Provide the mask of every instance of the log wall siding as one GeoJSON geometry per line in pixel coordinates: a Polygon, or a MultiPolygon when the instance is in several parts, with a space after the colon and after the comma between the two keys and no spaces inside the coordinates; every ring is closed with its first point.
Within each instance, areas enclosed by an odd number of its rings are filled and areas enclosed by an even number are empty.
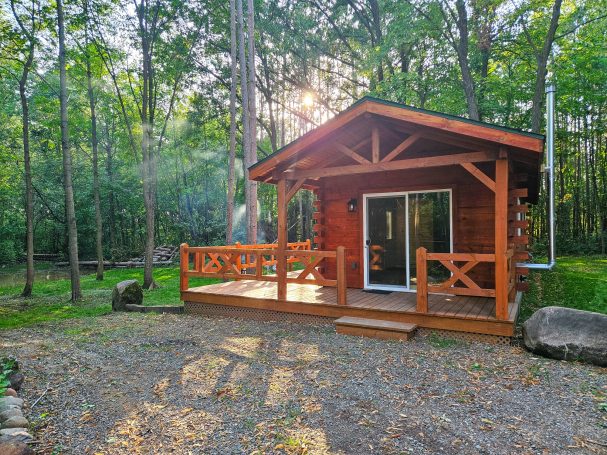
{"type": "MultiPolygon", "coordinates": [[[[346,248],[347,283],[349,287],[361,288],[364,284],[363,234],[363,194],[368,193],[445,189],[452,188],[453,224],[453,252],[494,253],[494,194],[484,185],[460,166],[452,166],[430,169],[391,172],[327,178],[321,181],[322,189],[319,193],[324,221],[323,249],[334,250],[339,244],[346,248]],[[358,200],[358,210],[354,213],[347,212],[347,203],[352,197],[358,200]]],[[[494,268],[492,264],[480,264],[468,274],[482,287],[492,287],[494,283],[494,268]]],[[[327,277],[334,278],[336,270],[333,264],[327,264],[327,277]]],[[[494,177],[493,166],[481,167],[490,177],[494,177]]]]}

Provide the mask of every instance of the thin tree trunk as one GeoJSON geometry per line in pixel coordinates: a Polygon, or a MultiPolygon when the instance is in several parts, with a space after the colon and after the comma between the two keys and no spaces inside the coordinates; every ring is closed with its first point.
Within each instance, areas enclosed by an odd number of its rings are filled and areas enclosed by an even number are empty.
{"type": "Polygon", "coordinates": [[[235,165],[236,143],[236,100],[237,78],[237,54],[236,21],[236,11],[235,0],[230,0],[230,39],[231,75],[230,98],[230,139],[229,150],[228,173],[227,206],[226,235],[226,242],[228,245],[233,243],[233,228],[235,196],[235,165]]]}
{"type": "Polygon", "coordinates": [[[249,92],[247,84],[247,64],[245,48],[245,44],[243,12],[243,0],[236,0],[238,29],[238,51],[240,67],[240,78],[242,105],[243,127],[243,159],[245,196],[245,200],[247,243],[255,243],[250,221],[250,194],[251,188],[248,183],[248,166],[250,162],[251,142],[251,133],[250,122],[253,120],[250,118],[249,97],[249,92]]]}
{"type": "Polygon", "coordinates": [[[257,126],[256,101],[255,86],[256,82],[255,57],[255,37],[254,14],[254,0],[248,0],[247,7],[248,50],[248,97],[250,146],[245,174],[247,214],[248,221],[247,226],[247,241],[251,244],[257,243],[257,182],[249,179],[249,172],[248,168],[257,162],[257,126]]]}
{"type": "Polygon", "coordinates": [[[553,7],[550,25],[541,50],[536,56],[537,65],[535,86],[532,107],[532,132],[539,133],[542,122],[544,94],[547,71],[547,64],[551,51],[559,21],[561,8],[562,0],[555,0],[553,7]]]}
{"type": "Polygon", "coordinates": [[[24,297],[31,297],[35,275],[33,254],[34,256],[33,197],[33,189],[31,169],[30,149],[29,140],[29,107],[26,92],[28,77],[33,63],[35,47],[35,21],[34,10],[32,10],[31,15],[32,30],[28,31],[16,10],[14,0],[11,0],[11,9],[16,20],[21,30],[28,40],[28,50],[26,59],[23,64],[21,76],[19,80],[19,92],[22,111],[22,133],[24,162],[25,192],[26,236],[26,282],[21,295],[24,297]]]}
{"type": "Polygon", "coordinates": [[[100,192],[98,162],[98,143],[97,128],[96,105],[92,81],[92,75],[89,51],[89,47],[88,28],[89,24],[88,11],[88,0],[84,0],[84,7],[87,24],[85,26],[85,53],[86,65],[87,87],[87,93],[89,101],[91,121],[91,137],[92,155],[93,177],[93,189],[95,212],[96,240],[96,254],[97,260],[96,279],[100,281],[104,278],[103,234],[100,200],[100,192]]]}
{"type": "Polygon", "coordinates": [[[35,274],[33,257],[34,253],[33,222],[33,190],[31,170],[29,139],[29,108],[26,93],[26,87],[29,72],[33,62],[34,52],[34,46],[31,42],[27,59],[24,65],[21,78],[19,82],[19,89],[22,111],[22,125],[25,179],[26,219],[26,283],[22,293],[22,297],[30,297],[32,293],[35,274]]]}
{"type": "Polygon", "coordinates": [[[76,301],[81,298],[80,279],[79,273],[77,229],[76,220],[72,179],[72,159],[69,144],[68,125],[67,102],[67,85],[66,64],[65,31],[63,5],[63,0],[57,0],[58,31],[59,43],[60,94],[61,141],[61,145],[63,157],[63,169],[65,200],[65,208],[68,236],[68,248],[71,273],[71,300],[76,301]]]}

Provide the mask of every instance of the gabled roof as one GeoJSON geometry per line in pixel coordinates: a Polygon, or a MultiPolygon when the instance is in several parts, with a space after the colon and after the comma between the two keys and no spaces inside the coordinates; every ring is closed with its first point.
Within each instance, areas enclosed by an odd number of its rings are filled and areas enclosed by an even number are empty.
{"type": "Polygon", "coordinates": [[[334,135],[340,134],[355,138],[357,130],[364,126],[366,117],[382,119],[410,128],[424,128],[431,134],[425,138],[432,141],[432,135],[452,138],[461,143],[474,143],[476,147],[485,145],[487,148],[506,147],[520,155],[525,155],[533,167],[538,166],[544,143],[544,136],[524,131],[419,108],[367,96],[361,99],[324,124],[309,132],[253,165],[249,168],[251,180],[272,181],[275,170],[283,170],[291,166],[301,165],[305,168],[304,160],[311,161],[309,157],[334,135]],[[347,135],[343,133],[350,127],[347,135]]]}

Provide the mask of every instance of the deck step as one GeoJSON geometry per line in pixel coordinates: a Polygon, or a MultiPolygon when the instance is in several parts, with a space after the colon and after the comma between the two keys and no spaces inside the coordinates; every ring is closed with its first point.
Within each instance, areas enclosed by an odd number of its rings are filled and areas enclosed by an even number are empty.
{"type": "Polygon", "coordinates": [[[361,336],[384,339],[397,340],[408,340],[413,337],[417,328],[415,324],[381,320],[345,316],[335,320],[336,329],[337,333],[348,335],[361,336]]]}

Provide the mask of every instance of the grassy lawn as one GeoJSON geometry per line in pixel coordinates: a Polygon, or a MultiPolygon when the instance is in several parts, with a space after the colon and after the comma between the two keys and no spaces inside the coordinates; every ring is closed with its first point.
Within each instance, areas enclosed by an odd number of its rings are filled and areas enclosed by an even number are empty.
{"type": "MultiPolygon", "coordinates": [[[[120,281],[131,279],[137,279],[141,284],[143,280],[143,269],[139,268],[132,269],[114,269],[106,270],[104,281],[97,281],[94,274],[81,276],[81,286],[83,294],[83,299],[75,305],[70,302],[70,279],[43,280],[39,279],[34,283],[34,296],[28,299],[20,298],[23,284],[0,286],[0,329],[11,328],[60,319],[103,315],[111,312],[111,295],[113,287],[120,281]]],[[[179,267],[163,267],[154,270],[154,278],[160,287],[152,291],[144,291],[144,305],[179,305],[179,267]]],[[[190,286],[194,286],[213,283],[219,281],[210,279],[190,279],[190,286]]],[[[4,273],[10,272],[17,273],[24,268],[11,267],[3,269],[4,273]]]]}
{"type": "MultiPolygon", "coordinates": [[[[0,285],[0,329],[30,325],[52,320],[103,315],[111,312],[111,291],[118,282],[129,279],[143,280],[143,269],[135,269],[113,269],[106,271],[104,281],[96,281],[94,273],[80,278],[84,298],[75,305],[70,302],[70,279],[56,279],[46,280],[37,278],[34,289],[34,297],[27,299],[19,297],[23,284],[0,285]]],[[[530,279],[530,290],[524,296],[518,323],[524,322],[539,308],[550,305],[563,306],[603,313],[607,313],[607,257],[563,257],[558,259],[558,264],[552,271],[532,272],[530,279]]],[[[153,275],[160,288],[152,291],[144,291],[144,305],[179,305],[179,267],[156,268],[153,275]]],[[[190,279],[190,286],[209,284],[219,281],[210,279],[190,279]]],[[[19,273],[23,270],[22,266],[1,269],[3,273],[19,273]]],[[[41,264],[38,270],[48,268],[48,264],[41,264]]]]}
{"type": "Polygon", "coordinates": [[[603,313],[607,313],[607,257],[562,257],[557,259],[557,264],[552,271],[542,271],[532,272],[529,278],[530,290],[524,296],[518,323],[524,322],[537,310],[545,306],[561,306],[603,313]]]}

